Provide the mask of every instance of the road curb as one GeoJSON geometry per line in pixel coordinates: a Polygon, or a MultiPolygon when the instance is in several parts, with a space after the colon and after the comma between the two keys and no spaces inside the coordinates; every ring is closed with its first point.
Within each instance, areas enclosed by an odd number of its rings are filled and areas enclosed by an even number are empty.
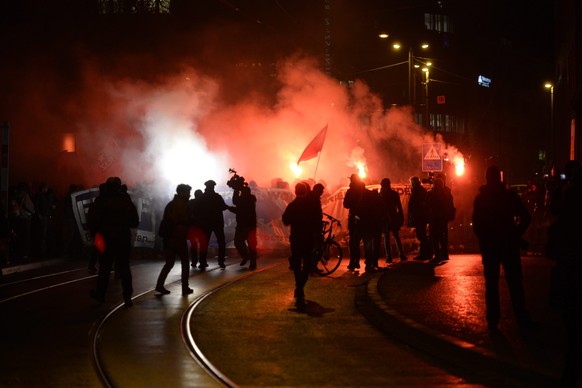
{"type": "Polygon", "coordinates": [[[417,350],[469,372],[471,376],[479,376],[483,379],[490,381],[495,379],[514,380],[517,385],[540,386],[556,386],[558,382],[557,378],[535,371],[482,347],[436,331],[409,318],[387,305],[378,291],[378,282],[383,274],[377,274],[358,290],[355,301],[357,309],[365,316],[368,321],[389,336],[396,339],[417,350]]]}

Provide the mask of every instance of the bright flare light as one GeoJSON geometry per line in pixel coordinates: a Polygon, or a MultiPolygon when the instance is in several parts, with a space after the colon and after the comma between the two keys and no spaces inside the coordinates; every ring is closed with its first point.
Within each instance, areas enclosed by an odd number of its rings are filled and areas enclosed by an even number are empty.
{"type": "Polygon", "coordinates": [[[461,158],[460,158],[455,162],[454,167],[455,165],[455,174],[460,177],[461,176],[464,174],[465,170],[465,163],[463,159],[461,158]]]}
{"type": "Polygon", "coordinates": [[[225,176],[226,166],[218,155],[214,155],[208,151],[202,142],[188,136],[185,136],[177,141],[168,141],[168,145],[160,155],[157,165],[163,175],[170,183],[172,192],[178,183],[184,183],[189,184],[194,187],[198,186],[208,179],[213,179],[220,182],[225,176]]]}
{"type": "Polygon", "coordinates": [[[297,163],[291,163],[290,166],[290,168],[294,174],[297,179],[301,174],[302,172],[302,170],[297,163]]]}
{"type": "Polygon", "coordinates": [[[367,174],[367,170],[365,164],[362,162],[357,162],[356,165],[358,172],[359,177],[363,179],[366,178],[367,174]]]}

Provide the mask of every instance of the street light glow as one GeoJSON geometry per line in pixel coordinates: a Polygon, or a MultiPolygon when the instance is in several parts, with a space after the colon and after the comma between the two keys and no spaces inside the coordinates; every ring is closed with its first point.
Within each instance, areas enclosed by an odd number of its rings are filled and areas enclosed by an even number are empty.
{"type": "Polygon", "coordinates": [[[382,39],[388,39],[389,35],[390,34],[384,33],[380,33],[379,36],[382,39]]]}
{"type": "Polygon", "coordinates": [[[429,46],[429,44],[425,43],[424,42],[421,46],[422,49],[427,49],[429,46]]]}
{"type": "Polygon", "coordinates": [[[550,89],[553,88],[553,84],[548,82],[544,84],[544,86],[546,89],[550,89]]]}
{"type": "Polygon", "coordinates": [[[401,45],[398,43],[394,43],[392,46],[393,48],[397,50],[401,48],[401,45]]]}

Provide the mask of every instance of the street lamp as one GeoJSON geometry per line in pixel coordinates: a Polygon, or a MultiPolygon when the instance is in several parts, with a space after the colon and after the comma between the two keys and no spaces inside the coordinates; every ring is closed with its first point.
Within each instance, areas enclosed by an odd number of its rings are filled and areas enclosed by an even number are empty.
{"type": "MultiPolygon", "coordinates": [[[[408,67],[408,100],[409,104],[414,108],[415,103],[414,92],[414,81],[413,74],[414,68],[420,68],[419,62],[422,63],[414,54],[414,47],[410,46],[408,49],[408,61],[407,59],[408,67]]],[[[397,41],[392,44],[392,48],[396,50],[402,49],[402,45],[397,41]]],[[[422,50],[426,50],[430,47],[428,43],[423,43],[417,46],[422,50]]],[[[389,34],[379,34],[380,39],[389,39],[389,34]]]]}

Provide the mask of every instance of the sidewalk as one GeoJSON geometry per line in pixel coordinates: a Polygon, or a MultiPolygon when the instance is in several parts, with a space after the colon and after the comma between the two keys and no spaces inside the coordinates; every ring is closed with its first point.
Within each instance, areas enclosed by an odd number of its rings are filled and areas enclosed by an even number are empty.
{"type": "Polygon", "coordinates": [[[502,273],[500,283],[502,318],[499,326],[500,334],[489,334],[485,320],[484,281],[482,273],[481,257],[477,255],[452,255],[449,263],[436,267],[423,262],[409,261],[393,265],[382,274],[370,280],[364,294],[359,297],[359,309],[374,325],[411,346],[478,374],[498,373],[530,386],[556,386],[561,369],[566,342],[565,332],[558,310],[549,305],[549,279],[552,262],[545,257],[522,257],[527,308],[537,325],[529,332],[521,332],[514,322],[507,287],[502,273]]]}

